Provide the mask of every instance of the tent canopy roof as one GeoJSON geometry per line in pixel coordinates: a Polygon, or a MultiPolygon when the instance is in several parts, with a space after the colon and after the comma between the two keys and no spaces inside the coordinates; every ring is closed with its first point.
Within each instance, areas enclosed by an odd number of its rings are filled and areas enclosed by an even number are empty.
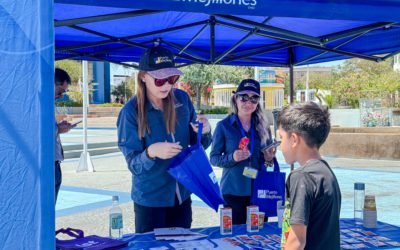
{"type": "Polygon", "coordinates": [[[120,63],[127,62],[137,62],[141,53],[156,42],[160,42],[164,46],[170,48],[177,56],[176,60],[184,65],[195,63],[261,66],[277,66],[302,65],[356,57],[374,61],[384,60],[400,51],[400,4],[396,1],[339,1],[335,3],[323,1],[265,0],[158,0],[135,1],[114,0],[56,0],[54,7],[55,23],[56,59],[100,60],[120,63]]]}

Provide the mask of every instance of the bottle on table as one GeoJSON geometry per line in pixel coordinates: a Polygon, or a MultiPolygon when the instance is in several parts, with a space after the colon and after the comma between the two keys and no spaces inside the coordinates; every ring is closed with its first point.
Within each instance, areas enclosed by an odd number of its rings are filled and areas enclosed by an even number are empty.
{"type": "Polygon", "coordinates": [[[119,205],[119,197],[117,196],[113,196],[112,199],[112,206],[109,211],[109,236],[112,238],[121,238],[123,235],[123,223],[122,210],[119,205]]]}
{"type": "Polygon", "coordinates": [[[356,223],[360,225],[363,224],[363,211],[365,195],[365,184],[363,183],[354,183],[354,219],[356,223]]]}
{"type": "Polygon", "coordinates": [[[377,224],[377,211],[375,197],[374,195],[366,195],[365,198],[363,214],[363,226],[366,228],[376,228],[377,224]]]}

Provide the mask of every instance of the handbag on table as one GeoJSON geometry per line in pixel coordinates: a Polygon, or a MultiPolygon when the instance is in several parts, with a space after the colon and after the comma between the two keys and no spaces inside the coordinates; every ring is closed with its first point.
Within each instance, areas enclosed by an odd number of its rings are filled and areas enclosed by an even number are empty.
{"type": "Polygon", "coordinates": [[[123,241],[106,237],[97,236],[97,235],[84,236],[84,232],[82,230],[70,228],[63,228],[56,231],[56,236],[61,233],[66,234],[70,236],[75,239],[67,240],[60,240],[56,238],[56,249],[61,250],[107,250],[118,249],[127,246],[128,242],[123,241]]]}

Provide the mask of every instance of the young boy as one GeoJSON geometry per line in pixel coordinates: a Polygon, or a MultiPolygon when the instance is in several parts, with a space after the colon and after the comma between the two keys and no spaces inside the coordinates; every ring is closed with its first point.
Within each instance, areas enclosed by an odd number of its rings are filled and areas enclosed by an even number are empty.
{"type": "Polygon", "coordinates": [[[321,159],[319,151],[320,146],[325,142],[330,130],[330,120],[328,110],[312,102],[288,106],[282,110],[278,120],[279,130],[279,134],[282,140],[281,147],[285,160],[288,164],[299,163],[301,167],[291,172],[286,183],[286,206],[282,231],[282,249],[322,249],[326,250],[335,249],[340,249],[340,234],[339,223],[341,203],[341,192],[336,177],[327,163],[321,159]]]}

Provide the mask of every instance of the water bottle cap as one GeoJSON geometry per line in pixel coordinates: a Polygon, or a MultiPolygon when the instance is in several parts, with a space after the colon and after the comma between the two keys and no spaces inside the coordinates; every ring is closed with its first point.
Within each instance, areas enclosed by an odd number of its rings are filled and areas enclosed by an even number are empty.
{"type": "Polygon", "coordinates": [[[365,183],[354,183],[354,189],[357,190],[365,190],[365,183]]]}
{"type": "Polygon", "coordinates": [[[112,196],[112,201],[119,201],[119,196],[112,196]]]}

